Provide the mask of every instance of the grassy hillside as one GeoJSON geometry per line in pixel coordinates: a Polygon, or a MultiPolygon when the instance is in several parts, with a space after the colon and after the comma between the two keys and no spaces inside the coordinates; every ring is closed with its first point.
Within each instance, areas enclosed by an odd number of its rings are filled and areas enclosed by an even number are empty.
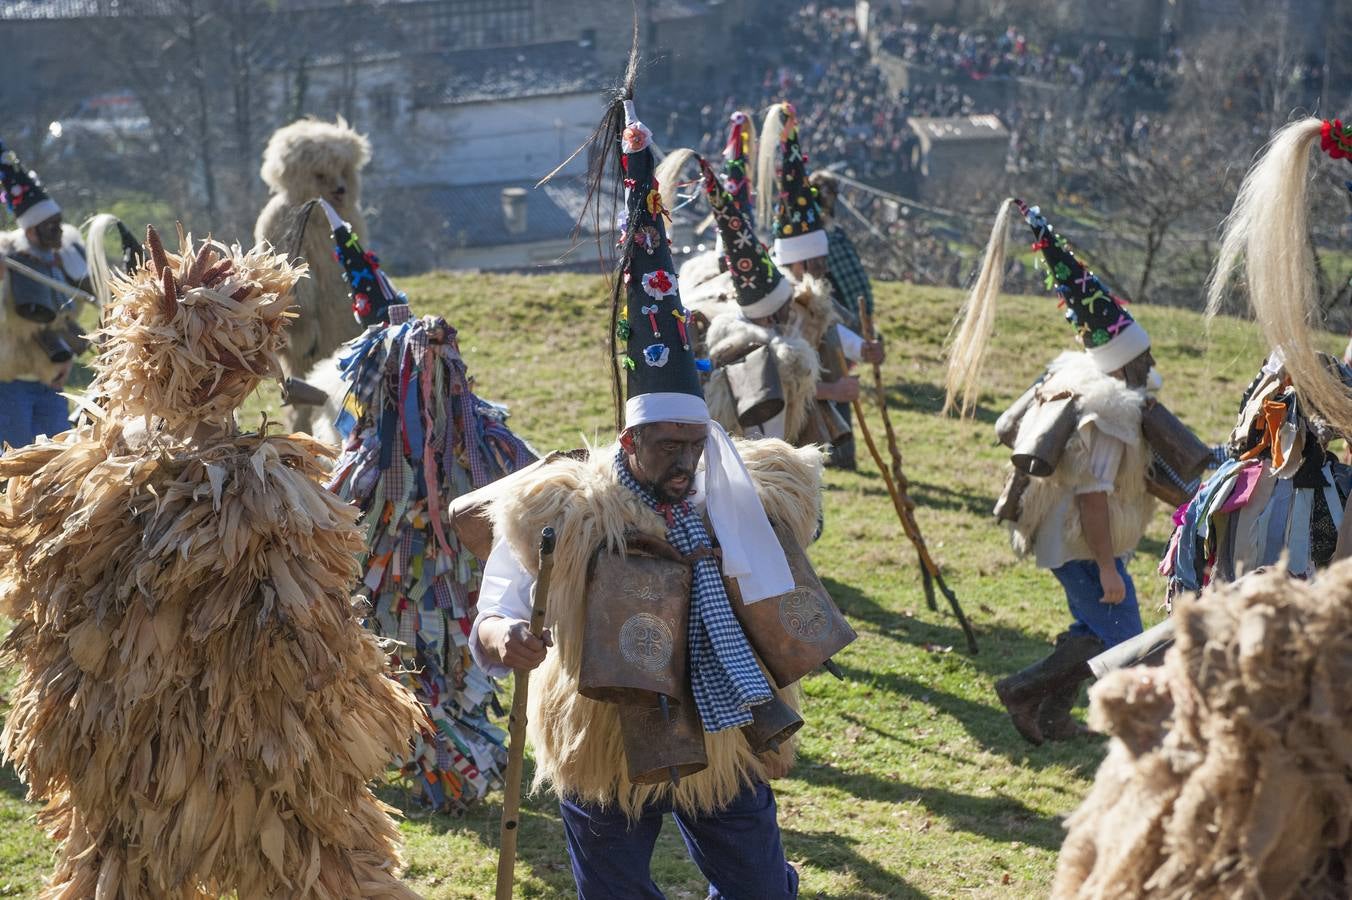
{"type": "MultiPolygon", "coordinates": [[[[890,348],[884,376],[923,532],[978,631],[982,654],[969,658],[953,618],[926,610],[913,551],[904,539],[879,478],[861,445],[860,474],[827,473],[825,534],[810,552],[819,571],[861,638],[838,658],[847,680],[816,676],[806,683],[808,721],[797,768],[777,786],[787,851],[802,873],[804,898],[1045,897],[1062,834],[1060,821],[1083,797],[1104,751],[1098,742],[1030,748],[1011,729],[990,687],[995,679],[1047,653],[1049,641],[1067,624],[1064,597],[1050,575],[1013,558],[989,511],[1001,485],[1006,453],[993,442],[993,420],[1070,340],[1070,331],[1046,296],[1005,299],[982,403],[972,422],[940,418],[941,346],[962,295],[954,291],[882,284],[876,317],[890,348]]],[[[609,439],[612,421],[603,352],[604,313],[597,279],[584,277],[505,277],[435,274],[401,281],[418,311],[443,313],[455,324],[479,394],[512,404],[514,427],[542,449],[576,446],[580,437],[609,439]]],[[[1165,384],[1161,398],[1208,442],[1220,441],[1230,429],[1239,394],[1262,360],[1259,338],[1250,324],[1223,318],[1207,334],[1198,315],[1182,310],[1137,307],[1133,312],[1152,335],[1165,384]]],[[[499,812],[495,799],[461,819],[425,817],[404,821],[410,881],[429,898],[491,897],[499,812]]],[[[11,769],[0,774],[0,896],[33,896],[50,859],[50,849],[32,823],[33,811],[11,769]]],[[[555,804],[543,796],[528,800],[521,837],[519,897],[563,897],[572,885],[555,804]]],[[[671,897],[704,897],[704,885],[669,825],[656,854],[655,878],[671,897]]],[[[1154,567],[1168,532],[1167,514],[1160,510],[1131,568],[1150,623],[1163,589],[1154,567]]],[[[275,391],[253,398],[246,426],[276,403],[275,391]]],[[[385,792],[394,804],[407,806],[402,788],[393,784],[385,792]]]]}

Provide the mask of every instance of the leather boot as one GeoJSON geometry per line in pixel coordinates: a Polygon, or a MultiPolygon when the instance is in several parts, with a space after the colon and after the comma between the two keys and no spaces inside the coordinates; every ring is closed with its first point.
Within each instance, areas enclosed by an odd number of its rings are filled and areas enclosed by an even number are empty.
{"type": "Polygon", "coordinates": [[[1051,655],[996,683],[995,690],[1007,710],[1016,729],[1023,738],[1034,745],[1041,745],[1045,739],[1038,721],[1042,702],[1057,689],[1062,688],[1069,682],[1077,685],[1091,674],[1086,663],[1094,654],[1085,655],[1086,645],[1083,637],[1068,632],[1058,636],[1056,646],[1051,655]]]}
{"type": "Polygon", "coordinates": [[[1102,652],[1104,644],[1092,635],[1065,632],[1057,637],[1057,649],[1061,652],[1063,645],[1068,658],[1080,658],[1085,664],[1078,671],[1071,669],[1061,684],[1054,688],[1041,703],[1037,718],[1039,730],[1045,740],[1064,741],[1088,735],[1090,731],[1072,717],[1071,712],[1079,696],[1081,683],[1093,675],[1087,666],[1088,660],[1102,652]]]}

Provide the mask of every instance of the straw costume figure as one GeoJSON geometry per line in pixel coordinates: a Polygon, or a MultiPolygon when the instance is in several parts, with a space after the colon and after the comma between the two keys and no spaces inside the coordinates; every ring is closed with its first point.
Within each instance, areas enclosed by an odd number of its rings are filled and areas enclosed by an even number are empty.
{"type": "Polygon", "coordinates": [[[415,693],[436,730],[420,735],[400,763],[427,807],[459,812],[498,785],[506,759],[502,732],[487,719],[495,685],[469,657],[467,636],[475,615],[481,565],[446,524],[450,502],[462,493],[482,487],[534,460],[532,450],[506,428],[504,411],[479,399],[471,390],[453,326],[439,316],[417,318],[346,223],[324,204],[355,304],[375,324],[343,348],[341,371],[347,385],[337,423],[343,448],[328,485],[363,513],[367,548],[363,558],[363,587],[372,607],[366,623],[380,636],[397,640],[392,657],[399,679],[415,693]]]}
{"type": "Polygon", "coordinates": [[[391,812],[368,787],[425,720],[412,694],[388,676],[387,658],[375,636],[362,628],[351,595],[362,545],[355,510],[321,487],[327,450],[306,437],[237,432],[233,412],[263,378],[279,375],[291,289],[304,271],[262,248],[247,252],[206,242],[171,255],[148,228],[146,265],[115,282],[91,392],[103,404],[59,441],[38,443],[0,458],[0,609],[17,622],[2,648],[18,676],[3,734],[4,753],[44,809],[38,816],[61,847],[44,897],[190,898],[231,894],[253,898],[413,897],[399,881],[399,836],[391,812]]]}
{"type": "Polygon", "coordinates": [[[628,383],[619,441],[577,459],[561,455],[501,481],[489,510],[496,540],[486,565],[478,617],[470,636],[474,656],[492,674],[532,668],[528,721],[538,787],[547,785],[557,794],[579,897],[660,898],[648,865],[665,816],[674,813],[693,859],[711,883],[714,896],[778,898],[796,897],[797,873],[785,861],[769,778],[788,767],[797,726],[795,678],[765,673],[773,658],[747,619],[756,613],[781,616],[835,648],[853,636],[822,590],[806,588],[803,550],[818,523],[820,454],[773,440],[735,442],[710,416],[698,379],[666,234],[649,130],[637,119],[631,97],[637,54],[632,55],[626,84],[594,139],[593,178],[604,178],[621,148],[617,177],[625,186],[618,271],[614,282],[612,329],[619,346],[614,372],[628,383]],[[552,644],[532,635],[528,626],[537,546],[545,525],[557,533],[546,619],[552,644]]]}
{"type": "Polygon", "coordinates": [[[1123,560],[1139,543],[1154,507],[1146,478],[1151,455],[1141,427],[1153,361],[1148,335],[1104,284],[1078,260],[1067,240],[1053,229],[1039,209],[1012,198],[1001,205],[980,270],[949,350],[947,407],[972,408],[979,392],[980,374],[994,325],[994,305],[1001,288],[1006,240],[1012,212],[1017,209],[1033,232],[1033,247],[1083,350],[1063,353],[1052,361],[1043,377],[997,422],[997,434],[1013,448],[1011,474],[996,510],[997,518],[1010,523],[1012,544],[1018,556],[1033,555],[1039,567],[1049,569],[1064,588],[1073,624],[1057,638],[1054,653],[995,685],[1019,733],[1031,743],[1071,738],[1084,730],[1070,715],[1082,682],[1091,676],[1087,662],[1103,650],[1140,634],[1142,626],[1135,590],[1123,560]]]}
{"type": "MultiPolygon", "coordinates": [[[[324,200],[361,235],[368,235],[361,207],[361,171],[371,159],[370,142],[340,118],[334,124],[307,117],[280,128],[271,137],[264,152],[260,174],[272,195],[255,223],[254,241],[266,242],[293,262],[309,263],[311,278],[298,284],[293,298],[298,315],[291,329],[291,339],[281,358],[285,376],[301,377],[343,343],[361,333],[363,327],[335,300],[347,293],[339,270],[326,263],[332,251],[326,220],[313,200],[324,200]]],[[[288,423],[294,430],[308,430],[315,408],[301,405],[288,408],[288,423]]]]}

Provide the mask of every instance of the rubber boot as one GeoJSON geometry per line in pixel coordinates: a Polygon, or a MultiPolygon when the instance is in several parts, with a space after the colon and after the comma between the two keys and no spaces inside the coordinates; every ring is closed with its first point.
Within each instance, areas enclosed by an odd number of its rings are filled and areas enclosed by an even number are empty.
{"type": "Polygon", "coordinates": [[[1042,702],[1056,690],[1065,686],[1071,680],[1076,686],[1085,678],[1091,676],[1086,662],[1093,654],[1086,655],[1082,639],[1068,632],[1058,636],[1056,646],[1051,655],[996,683],[995,690],[1007,710],[1016,729],[1023,738],[1034,745],[1042,745],[1044,738],[1038,720],[1042,702]]]}
{"type": "Polygon", "coordinates": [[[1067,658],[1078,658],[1084,663],[1077,672],[1073,669],[1067,673],[1063,682],[1052,690],[1040,705],[1037,720],[1039,730],[1044,739],[1052,741],[1064,741],[1088,735],[1090,730],[1072,718],[1071,712],[1079,696],[1081,683],[1093,675],[1086,663],[1104,649],[1103,643],[1092,635],[1065,632],[1057,637],[1057,651],[1066,653],[1067,658]]]}

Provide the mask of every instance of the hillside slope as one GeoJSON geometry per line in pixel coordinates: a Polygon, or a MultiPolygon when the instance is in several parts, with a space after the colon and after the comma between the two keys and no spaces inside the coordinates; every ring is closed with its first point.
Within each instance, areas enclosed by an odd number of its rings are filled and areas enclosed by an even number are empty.
{"type": "MultiPolygon", "coordinates": [[[[884,375],[922,530],[978,631],[982,653],[968,658],[953,618],[926,610],[914,555],[895,520],[883,484],[861,444],[860,474],[828,472],[825,534],[811,553],[823,578],[861,636],[839,659],[846,681],[818,675],[807,682],[807,725],[796,771],[777,786],[787,851],[803,872],[803,897],[1045,897],[1061,837],[1059,817],[1076,807],[1103,753],[1098,742],[1031,748],[1015,736],[993,694],[992,681],[1040,656],[1067,621],[1063,597],[1051,575],[1014,560],[988,511],[1001,487],[1005,453],[993,440],[993,419],[1026,387],[1055,353],[1071,346],[1070,332],[1048,297],[1006,297],[987,374],[988,388],[974,421],[940,419],[943,342],[962,297],[957,291],[880,284],[877,319],[889,345],[884,375]]],[[[612,437],[612,414],[604,355],[604,299],[597,278],[433,274],[399,281],[419,312],[441,312],[460,330],[462,350],[481,395],[512,405],[512,426],[542,450],[612,437]]],[[[1229,431],[1240,392],[1261,363],[1262,350],[1252,324],[1221,318],[1207,335],[1200,317],[1185,310],[1137,307],[1132,312],[1151,333],[1165,383],[1161,398],[1208,442],[1221,441],[1229,431]]],[[[405,822],[411,880],[430,898],[491,896],[499,814],[496,798],[463,819],[417,818],[405,822]]],[[[50,859],[12,770],[4,770],[0,784],[0,896],[32,896],[50,859]]],[[[563,896],[572,886],[555,805],[538,796],[527,803],[521,839],[519,897],[563,896]]],[[[703,883],[668,826],[659,845],[654,876],[671,897],[704,897],[703,883]]],[[[1153,570],[1169,525],[1161,509],[1132,568],[1150,622],[1163,587],[1153,570]]],[[[251,400],[246,428],[277,401],[271,389],[251,400]]],[[[407,805],[405,792],[393,785],[385,794],[395,805],[407,805]]]]}

